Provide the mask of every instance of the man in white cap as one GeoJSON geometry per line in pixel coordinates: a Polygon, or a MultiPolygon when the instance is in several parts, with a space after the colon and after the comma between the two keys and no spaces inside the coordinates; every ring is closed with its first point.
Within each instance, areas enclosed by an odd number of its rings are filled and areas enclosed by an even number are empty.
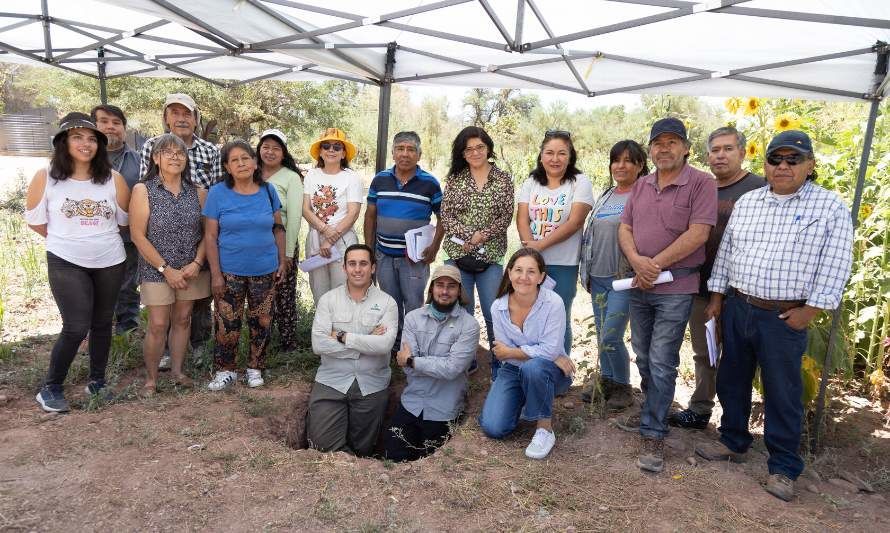
{"type": "MultiPolygon", "coordinates": [[[[221,170],[220,153],[215,145],[198,137],[194,132],[198,122],[198,109],[196,103],[189,95],[181,93],[172,93],[167,95],[163,111],[163,122],[165,131],[178,136],[188,148],[187,153],[191,181],[198,187],[208,189],[221,179],[221,170]]],[[[210,309],[212,296],[205,299],[196,300],[193,308],[190,339],[193,350],[201,350],[210,339],[212,332],[210,309]]],[[[141,152],[140,176],[145,177],[151,164],[151,152],[157,136],[144,142],[141,152]]],[[[169,368],[169,356],[165,354],[160,363],[160,368],[169,368]]]]}
{"type": "Polygon", "coordinates": [[[463,409],[467,388],[467,371],[475,357],[480,335],[480,327],[476,319],[463,308],[467,299],[462,287],[460,271],[453,265],[441,265],[433,272],[425,305],[408,313],[405,318],[402,336],[402,345],[396,356],[397,362],[406,374],[407,384],[402,394],[400,403],[385,434],[385,457],[397,462],[418,459],[431,453],[445,442],[454,423],[463,409]]]}

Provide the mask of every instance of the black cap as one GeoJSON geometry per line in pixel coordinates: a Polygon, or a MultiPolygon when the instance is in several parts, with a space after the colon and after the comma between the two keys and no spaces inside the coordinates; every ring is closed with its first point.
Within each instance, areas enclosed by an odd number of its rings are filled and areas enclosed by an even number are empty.
{"type": "Polygon", "coordinates": [[[89,115],[78,112],[71,112],[64,116],[60,121],[59,126],[59,130],[53,137],[54,144],[61,134],[71,129],[78,128],[84,128],[89,129],[95,132],[98,141],[107,146],[107,136],[99,130],[89,115]]]}
{"type": "Polygon", "coordinates": [[[769,155],[776,150],[783,148],[789,148],[803,154],[812,154],[813,150],[811,140],[807,134],[798,130],[787,130],[776,135],[769,143],[766,154],[769,155]]]}
{"type": "Polygon", "coordinates": [[[658,120],[654,123],[651,130],[649,140],[649,144],[657,137],[661,134],[668,133],[676,135],[681,138],[684,142],[688,142],[686,128],[682,121],[673,117],[669,117],[658,120]]]}

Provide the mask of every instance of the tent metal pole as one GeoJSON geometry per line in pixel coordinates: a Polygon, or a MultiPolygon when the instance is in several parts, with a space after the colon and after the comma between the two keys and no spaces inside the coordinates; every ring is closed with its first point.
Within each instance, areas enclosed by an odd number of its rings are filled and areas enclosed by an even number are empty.
{"type": "Polygon", "coordinates": [[[41,5],[43,33],[45,48],[45,59],[52,62],[53,54],[50,33],[50,19],[48,13],[48,0],[41,0],[41,5]]]}
{"type": "Polygon", "coordinates": [[[378,108],[378,119],[376,153],[375,172],[379,172],[385,168],[388,157],[387,151],[389,132],[389,125],[391,98],[391,88],[393,81],[393,77],[395,61],[395,53],[398,46],[393,42],[388,44],[387,51],[385,69],[385,76],[381,81],[378,108]]]}
{"type": "Polygon", "coordinates": [[[526,0],[517,0],[516,24],[515,28],[514,39],[512,45],[512,49],[515,51],[521,51],[522,41],[522,37],[524,26],[524,16],[526,0]]]}
{"type": "Polygon", "coordinates": [[[106,65],[104,59],[105,54],[104,47],[98,47],[97,57],[98,77],[99,83],[100,101],[103,105],[107,104],[106,72],[106,65]]]}
{"type": "Polygon", "coordinates": [[[512,38],[495,11],[488,2],[487,0],[478,0],[484,10],[504,39],[508,46],[512,48],[515,42],[512,38]]]}

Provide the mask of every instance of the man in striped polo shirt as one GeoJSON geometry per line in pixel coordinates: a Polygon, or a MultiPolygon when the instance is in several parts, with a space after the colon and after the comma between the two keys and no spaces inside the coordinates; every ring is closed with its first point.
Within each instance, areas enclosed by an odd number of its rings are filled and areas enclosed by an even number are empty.
{"type": "Polygon", "coordinates": [[[377,265],[377,278],[379,286],[397,302],[398,308],[399,329],[393,349],[397,351],[400,345],[402,327],[405,314],[423,305],[425,288],[429,274],[429,264],[435,260],[444,234],[441,223],[437,225],[433,242],[422,253],[423,260],[416,263],[410,260],[406,253],[405,232],[430,224],[433,212],[438,217],[443,193],[437,179],[419,167],[418,162],[421,155],[421,142],[419,136],[413,131],[398,132],[393,138],[393,150],[394,166],[377,173],[369,188],[364,224],[364,242],[375,250],[377,265]]]}

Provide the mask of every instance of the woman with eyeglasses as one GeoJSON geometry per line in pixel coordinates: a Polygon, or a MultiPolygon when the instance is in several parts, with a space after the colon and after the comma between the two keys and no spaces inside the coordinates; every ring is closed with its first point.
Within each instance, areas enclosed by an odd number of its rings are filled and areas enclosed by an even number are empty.
{"type": "Polygon", "coordinates": [[[571,322],[571,307],[577,288],[581,246],[582,229],[584,222],[594,203],[591,182],[576,166],[577,154],[569,131],[550,130],[545,133],[535,167],[518,192],[516,223],[522,245],[535,249],[542,254],[547,265],[547,274],[556,284],[554,290],[563,300],[566,316],[566,326],[564,334],[564,346],[566,353],[570,353],[572,341],[571,322]]]}
{"type": "Polygon", "coordinates": [[[195,187],[190,177],[187,147],[179,137],[166,133],[156,138],[151,149],[151,165],[142,180],[134,186],[130,206],[131,237],[140,254],[139,269],[141,302],[148,309],[148,324],[143,343],[143,356],[146,367],[146,378],[142,391],[143,396],[153,396],[156,392],[159,364],[165,344],[169,346],[172,381],[183,386],[192,386],[193,382],[183,371],[183,363],[189,339],[192,308],[195,301],[210,296],[210,276],[205,267],[204,233],[201,213],[207,194],[206,190],[195,187]]]}
{"type": "Polygon", "coordinates": [[[303,177],[287,147],[287,138],[279,129],[270,129],[262,132],[257,146],[258,164],[264,181],[275,187],[282,205],[280,213],[285,230],[286,246],[285,244],[287,274],[277,287],[273,311],[273,321],[278,330],[280,351],[286,352],[295,350],[297,342],[296,292],[297,266],[299,259],[298,243],[302,218],[303,190],[303,177]]]}
{"type": "Polygon", "coordinates": [[[111,342],[112,318],[124,272],[126,255],[119,226],[127,226],[130,191],[123,177],[111,168],[107,153],[107,139],[86,114],[74,112],[62,118],[58,132],[53,138],[53,154],[49,166],[35,174],[27,190],[25,220],[31,229],[46,238],[48,281],[62,318],[62,330],[52,348],[47,375],[36,400],[45,412],[68,412],[69,405],[64,396],[63,385],[81,342],[89,333],[89,380],[86,390],[88,394],[108,397],[105,374],[111,342]]]}
{"type": "MultiPolygon", "coordinates": [[[[441,207],[441,220],[444,227],[444,249],[450,258],[445,262],[458,267],[468,298],[466,309],[472,315],[475,309],[474,288],[478,293],[486,328],[489,347],[493,346],[494,338],[491,309],[503,272],[501,264],[507,248],[507,230],[512,219],[514,202],[513,177],[494,164],[494,143],[485,130],[475,126],[468,126],[461,131],[453,141],[451,167],[446,179],[441,207]]],[[[497,376],[498,360],[490,353],[492,382],[497,376]]],[[[477,367],[474,359],[471,372],[477,367]]]]}
{"type": "MultiPolygon", "coordinates": [[[[607,188],[596,201],[583,234],[580,270],[580,283],[592,296],[594,323],[597,337],[600,366],[600,388],[606,401],[606,408],[613,411],[621,410],[632,405],[633,399],[630,381],[630,361],[624,338],[629,318],[629,291],[613,291],[611,282],[618,278],[626,277],[630,268],[618,245],[618,228],[621,215],[636,180],[649,172],[645,150],[634,140],[623,140],[615,144],[610,151],[609,175],[614,184],[607,188]]],[[[591,401],[592,382],[581,395],[585,401],[591,401]]]]}
{"type": "MultiPolygon", "coordinates": [[[[308,171],[304,184],[303,215],[310,227],[306,243],[306,257],[319,256],[326,258],[341,257],[347,247],[358,242],[353,227],[359,215],[363,198],[363,187],[360,177],[349,168],[349,163],[356,155],[356,146],[347,139],[345,132],[336,128],[327,128],[310,147],[310,154],[317,166],[308,171]]],[[[327,292],[345,283],[345,274],[339,261],[335,260],[309,272],[310,286],[315,303],[327,292]]]]}
{"type": "Polygon", "coordinates": [[[216,391],[230,387],[237,380],[236,353],[240,339],[245,300],[248,308],[249,345],[246,378],[247,385],[252,388],[264,385],[262,373],[270,335],[275,287],[286,276],[285,231],[280,214],[281,204],[274,187],[264,182],[252,147],[242,139],[225,144],[221,151],[224,181],[210,188],[202,214],[205,218],[205,249],[211,273],[211,289],[215,301],[216,315],[215,377],[208,385],[208,389],[216,391]]]}

